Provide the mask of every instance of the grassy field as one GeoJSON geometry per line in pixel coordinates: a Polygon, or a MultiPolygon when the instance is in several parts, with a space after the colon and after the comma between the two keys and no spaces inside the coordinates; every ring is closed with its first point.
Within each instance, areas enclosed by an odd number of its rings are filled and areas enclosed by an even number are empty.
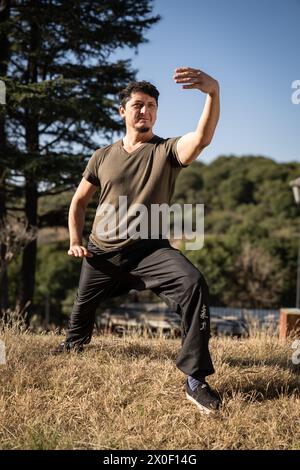
{"type": "Polygon", "coordinates": [[[0,335],[6,346],[7,362],[0,366],[1,387],[0,396],[0,449],[260,449],[300,449],[300,390],[299,379],[300,365],[292,365],[292,341],[282,342],[274,335],[256,331],[247,339],[211,338],[211,351],[217,372],[208,381],[223,396],[223,406],[219,415],[214,417],[202,415],[195,406],[184,397],[184,375],[175,367],[175,359],[180,346],[180,340],[153,339],[136,337],[119,338],[110,336],[95,336],[83,355],[72,354],[53,357],[48,353],[63,338],[53,334],[39,335],[18,332],[17,328],[7,329],[0,335]]]}

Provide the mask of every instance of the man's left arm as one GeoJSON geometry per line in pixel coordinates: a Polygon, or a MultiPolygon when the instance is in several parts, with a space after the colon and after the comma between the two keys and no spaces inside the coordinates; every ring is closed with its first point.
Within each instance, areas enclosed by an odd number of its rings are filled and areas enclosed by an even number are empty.
{"type": "Polygon", "coordinates": [[[179,160],[183,165],[187,165],[194,161],[204,148],[209,145],[213,137],[218,121],[220,113],[219,85],[217,81],[202,71],[188,67],[176,68],[174,78],[175,82],[182,84],[184,89],[198,89],[207,94],[205,105],[197,127],[195,131],[187,133],[180,138],[177,143],[177,151],[179,160]]]}

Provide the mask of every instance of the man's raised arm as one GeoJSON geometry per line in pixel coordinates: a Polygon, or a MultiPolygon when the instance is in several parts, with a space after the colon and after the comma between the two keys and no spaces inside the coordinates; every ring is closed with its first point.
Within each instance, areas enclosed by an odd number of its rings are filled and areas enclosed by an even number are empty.
{"type": "Polygon", "coordinates": [[[213,137],[215,129],[217,125],[220,113],[219,86],[217,81],[205,73],[197,69],[186,67],[179,67],[175,71],[174,79],[176,83],[183,84],[183,89],[198,89],[207,94],[205,105],[197,127],[195,131],[187,133],[180,138],[177,143],[177,150],[179,159],[183,165],[187,165],[194,161],[204,148],[209,145],[213,137]]]}

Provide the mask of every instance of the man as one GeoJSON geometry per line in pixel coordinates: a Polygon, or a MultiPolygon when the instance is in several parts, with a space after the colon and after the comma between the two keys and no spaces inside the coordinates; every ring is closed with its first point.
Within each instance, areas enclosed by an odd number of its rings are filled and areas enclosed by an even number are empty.
{"type": "Polygon", "coordinates": [[[153,130],[157,115],[159,91],[149,82],[131,82],[120,94],[121,103],[119,111],[126,124],[126,134],[124,138],[95,152],[89,161],[71,203],[69,214],[70,248],[67,255],[83,258],[79,286],[69,324],[66,340],[58,346],[55,352],[83,349],[83,345],[89,343],[92,335],[96,308],[102,300],[133,290],[151,289],[182,316],[182,348],[176,362],[177,367],[187,375],[186,395],[203,413],[211,413],[219,407],[220,402],[205,380],[206,376],[214,373],[208,345],[210,335],[209,324],[209,295],[207,285],[201,273],[180,252],[172,247],[167,239],[160,237],[151,238],[151,220],[148,226],[148,216],[138,220],[146,228],[147,236],[137,237],[137,216],[134,207],[138,204],[151,211],[152,204],[170,204],[176,178],[182,168],[188,166],[211,141],[219,118],[219,83],[202,71],[188,67],[182,67],[175,70],[174,80],[185,89],[196,89],[207,94],[206,102],[196,130],[180,137],[164,139],[154,135],[153,130]],[[82,235],[87,205],[96,189],[100,190],[99,203],[87,248],[82,245],[82,235]]]}

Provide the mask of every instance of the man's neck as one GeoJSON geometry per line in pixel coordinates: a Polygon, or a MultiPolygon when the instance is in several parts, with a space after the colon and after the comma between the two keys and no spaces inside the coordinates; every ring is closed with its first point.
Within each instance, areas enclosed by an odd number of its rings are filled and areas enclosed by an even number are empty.
{"type": "Polygon", "coordinates": [[[138,132],[133,133],[127,132],[123,139],[123,142],[124,146],[131,147],[139,146],[140,145],[151,140],[154,135],[152,131],[152,130],[149,131],[144,133],[138,132]]]}

